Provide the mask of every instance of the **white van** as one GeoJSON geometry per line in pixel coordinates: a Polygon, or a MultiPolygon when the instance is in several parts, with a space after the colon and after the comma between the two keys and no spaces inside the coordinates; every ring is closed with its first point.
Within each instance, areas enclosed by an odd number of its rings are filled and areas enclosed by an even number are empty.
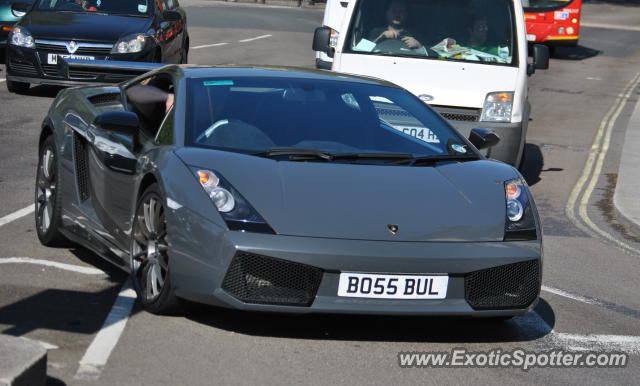
{"type": "MultiPolygon", "coordinates": [[[[489,157],[519,166],[522,159],[530,110],[527,93],[528,76],[538,69],[548,69],[549,54],[546,47],[537,45],[533,47],[533,63],[529,63],[525,24],[521,0],[328,0],[323,27],[316,29],[312,48],[321,53],[316,56],[318,67],[346,73],[365,75],[384,79],[404,87],[437,111],[464,135],[468,136],[471,129],[477,127],[493,129],[501,139],[499,144],[488,151],[489,157]]],[[[421,131],[412,131],[419,137],[421,131]]]]}

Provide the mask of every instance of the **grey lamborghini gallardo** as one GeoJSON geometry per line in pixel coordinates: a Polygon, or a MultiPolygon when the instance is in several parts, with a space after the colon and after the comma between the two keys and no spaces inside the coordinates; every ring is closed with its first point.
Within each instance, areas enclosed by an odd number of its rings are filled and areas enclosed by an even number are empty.
{"type": "MultiPolygon", "coordinates": [[[[37,234],[43,244],[52,245],[70,241],[81,244],[130,273],[141,304],[152,313],[168,313],[177,311],[183,299],[238,309],[262,311],[383,314],[464,315],[505,318],[524,313],[536,305],[541,285],[542,259],[541,231],[535,205],[522,175],[512,166],[487,159],[478,151],[499,141],[492,131],[477,128],[465,139],[435,112],[409,92],[385,81],[313,70],[269,67],[202,67],[185,65],[149,66],[143,74],[119,85],[89,86],[60,91],[42,125],[35,199],[37,234]]],[[[90,66],[108,68],[108,63],[95,62],[90,66]]]]}

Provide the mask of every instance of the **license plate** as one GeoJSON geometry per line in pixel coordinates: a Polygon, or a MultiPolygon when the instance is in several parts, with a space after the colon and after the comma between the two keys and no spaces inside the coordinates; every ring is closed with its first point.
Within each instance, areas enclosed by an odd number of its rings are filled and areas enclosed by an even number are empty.
{"type": "Polygon", "coordinates": [[[395,129],[422,141],[429,143],[440,143],[439,138],[429,129],[424,127],[402,126],[394,126],[395,129]]]}
{"type": "Polygon", "coordinates": [[[384,274],[350,273],[340,273],[338,296],[345,297],[373,298],[392,299],[445,299],[448,285],[448,275],[398,275],[384,274]]]}
{"type": "Polygon", "coordinates": [[[74,59],[89,60],[95,60],[94,56],[73,55],[63,54],[53,54],[49,53],[47,59],[48,64],[57,64],[59,58],[67,59],[68,58],[74,59]]]}

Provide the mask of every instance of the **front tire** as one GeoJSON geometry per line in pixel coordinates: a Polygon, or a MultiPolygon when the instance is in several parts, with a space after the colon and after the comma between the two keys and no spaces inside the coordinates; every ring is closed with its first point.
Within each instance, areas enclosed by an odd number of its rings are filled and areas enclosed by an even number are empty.
{"type": "Polygon", "coordinates": [[[60,229],[62,228],[61,209],[61,195],[59,191],[60,182],[58,154],[54,138],[52,135],[45,139],[39,151],[39,160],[37,172],[35,192],[35,218],[37,235],[41,243],[46,246],[64,246],[67,242],[66,238],[61,234],[60,229]]]}
{"type": "Polygon", "coordinates": [[[157,184],[153,184],[146,189],[137,203],[135,216],[133,222],[131,255],[131,278],[139,300],[146,310],[155,314],[174,314],[180,312],[180,304],[171,285],[166,222],[165,217],[164,201],[157,184]]]}
{"type": "Polygon", "coordinates": [[[30,84],[29,83],[13,81],[8,79],[6,79],[6,84],[7,90],[11,93],[23,94],[27,92],[30,88],[30,84]]]}

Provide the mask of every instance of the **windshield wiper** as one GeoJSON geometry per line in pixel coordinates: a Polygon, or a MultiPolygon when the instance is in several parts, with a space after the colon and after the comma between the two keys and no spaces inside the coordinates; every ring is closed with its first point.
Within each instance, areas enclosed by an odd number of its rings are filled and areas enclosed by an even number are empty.
{"type": "Polygon", "coordinates": [[[333,155],[333,160],[385,160],[397,162],[406,161],[414,159],[414,158],[411,154],[395,153],[342,153],[333,155]]]}
{"type": "Polygon", "coordinates": [[[436,155],[416,157],[410,154],[398,153],[340,153],[336,154],[316,149],[289,147],[282,147],[280,148],[271,148],[263,152],[252,154],[259,157],[272,158],[285,156],[290,161],[297,161],[320,160],[326,161],[359,160],[380,160],[390,164],[415,166],[425,164],[447,161],[460,161],[477,160],[481,158],[475,154],[460,154],[436,155]]]}
{"type": "Polygon", "coordinates": [[[405,164],[411,166],[415,166],[427,164],[433,164],[438,162],[455,161],[459,161],[461,162],[473,160],[478,160],[482,158],[475,154],[447,154],[445,155],[434,155],[418,157],[413,157],[410,159],[405,160],[401,160],[394,163],[399,164],[405,164]]]}
{"type": "Polygon", "coordinates": [[[409,161],[415,159],[411,154],[393,153],[341,153],[335,154],[321,150],[304,148],[288,147],[272,148],[260,153],[255,153],[252,155],[268,158],[272,158],[282,156],[288,156],[288,160],[293,161],[303,161],[317,159],[328,161],[347,160],[377,160],[392,161],[396,162],[401,161],[409,161]]]}
{"type": "Polygon", "coordinates": [[[282,156],[288,156],[290,161],[291,160],[321,159],[329,161],[333,159],[333,155],[331,153],[315,149],[302,148],[290,147],[277,147],[275,148],[271,148],[263,152],[252,154],[259,157],[272,158],[282,156]]]}

